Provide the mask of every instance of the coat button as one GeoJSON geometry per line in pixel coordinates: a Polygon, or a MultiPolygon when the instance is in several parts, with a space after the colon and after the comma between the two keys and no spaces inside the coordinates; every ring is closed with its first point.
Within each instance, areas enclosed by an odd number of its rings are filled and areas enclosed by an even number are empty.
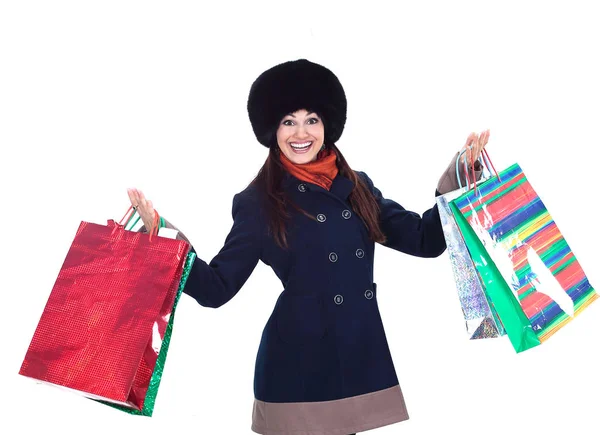
{"type": "Polygon", "coordinates": [[[356,256],[359,258],[363,258],[364,256],[364,251],[361,249],[357,249],[356,252],[356,256]]]}
{"type": "Polygon", "coordinates": [[[372,299],[373,297],[373,291],[369,289],[365,291],[365,295],[366,299],[372,299]]]}
{"type": "Polygon", "coordinates": [[[323,214],[318,214],[317,216],[317,220],[320,222],[325,222],[326,218],[327,217],[323,214]]]}
{"type": "Polygon", "coordinates": [[[346,209],[347,210],[343,210],[342,215],[343,218],[346,219],[350,219],[351,215],[351,212],[350,211],[346,209]]]}
{"type": "Polygon", "coordinates": [[[335,304],[338,305],[342,304],[343,300],[343,299],[342,295],[339,295],[339,294],[335,296],[334,299],[335,304]]]}
{"type": "Polygon", "coordinates": [[[298,190],[301,192],[305,192],[306,190],[306,185],[302,183],[298,185],[298,190]]]}
{"type": "Polygon", "coordinates": [[[338,258],[338,256],[335,252],[331,252],[329,255],[329,260],[332,262],[336,262],[338,258]]]}

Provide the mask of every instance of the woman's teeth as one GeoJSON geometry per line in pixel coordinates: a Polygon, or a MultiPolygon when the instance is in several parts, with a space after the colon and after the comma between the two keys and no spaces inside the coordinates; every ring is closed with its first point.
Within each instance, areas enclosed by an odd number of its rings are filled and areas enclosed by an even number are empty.
{"type": "Polygon", "coordinates": [[[304,143],[290,143],[290,146],[295,150],[301,151],[304,150],[308,149],[312,143],[313,142],[306,142],[304,143]]]}

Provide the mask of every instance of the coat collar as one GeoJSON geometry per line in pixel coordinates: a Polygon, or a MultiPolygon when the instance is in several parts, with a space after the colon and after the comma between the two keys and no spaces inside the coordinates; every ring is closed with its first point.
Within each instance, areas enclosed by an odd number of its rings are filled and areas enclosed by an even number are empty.
{"type": "Polygon", "coordinates": [[[292,190],[298,192],[302,192],[304,188],[306,192],[321,192],[329,195],[333,195],[342,200],[346,200],[354,187],[354,183],[346,177],[342,176],[339,172],[333,180],[330,190],[328,191],[322,187],[312,183],[300,180],[286,171],[282,182],[283,187],[287,190],[292,190]]]}

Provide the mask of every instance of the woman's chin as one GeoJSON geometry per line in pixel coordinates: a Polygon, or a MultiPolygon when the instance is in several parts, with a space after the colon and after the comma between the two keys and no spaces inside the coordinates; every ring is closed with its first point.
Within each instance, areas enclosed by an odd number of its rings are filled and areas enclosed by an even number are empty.
{"type": "Polygon", "coordinates": [[[291,149],[286,152],[286,156],[289,160],[295,164],[303,164],[308,163],[316,159],[316,157],[312,151],[312,145],[308,151],[309,152],[304,152],[298,153],[291,149]]]}
{"type": "Polygon", "coordinates": [[[308,154],[306,155],[293,155],[291,159],[290,160],[295,164],[305,164],[311,162],[316,157],[308,154]]]}

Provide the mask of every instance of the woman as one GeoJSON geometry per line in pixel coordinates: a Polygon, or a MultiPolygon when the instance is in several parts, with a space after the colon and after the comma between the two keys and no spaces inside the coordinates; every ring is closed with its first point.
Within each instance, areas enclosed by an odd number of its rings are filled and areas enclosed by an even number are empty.
{"type": "MultiPolygon", "coordinates": [[[[252,431],[261,434],[343,435],[367,430],[405,420],[408,416],[388,346],[377,304],[377,287],[373,280],[374,242],[415,256],[438,257],[446,248],[437,206],[425,212],[422,217],[385,198],[365,173],[352,170],[335,144],[342,134],[346,119],[346,97],[338,78],[326,68],[303,59],[278,65],[262,73],[251,87],[248,103],[249,118],[258,141],[269,149],[267,160],[254,180],[233,199],[233,226],[222,248],[209,264],[200,259],[196,260],[184,291],[206,307],[219,307],[234,297],[249,277],[259,260],[270,266],[282,282],[284,288],[264,329],[255,366],[254,401],[252,431]]],[[[153,209],[142,193],[134,189],[128,195],[147,226],[152,223],[153,209]]],[[[439,181],[437,195],[458,188],[453,161],[439,181]]],[[[479,136],[471,133],[466,145],[475,160],[490,136],[488,131],[479,136]]]]}

